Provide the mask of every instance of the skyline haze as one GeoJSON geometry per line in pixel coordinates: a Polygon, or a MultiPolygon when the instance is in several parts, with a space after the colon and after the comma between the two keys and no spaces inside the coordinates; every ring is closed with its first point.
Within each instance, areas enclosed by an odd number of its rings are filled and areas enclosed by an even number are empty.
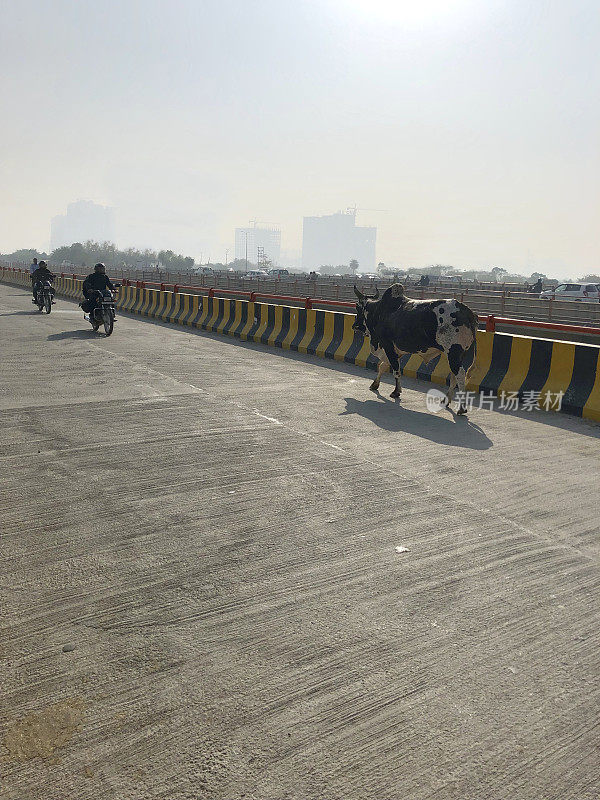
{"type": "Polygon", "coordinates": [[[599,71],[596,63],[600,16],[597,5],[587,0],[572,3],[456,0],[451,3],[354,0],[223,2],[132,0],[95,5],[27,0],[20,4],[2,3],[0,96],[5,110],[0,167],[0,251],[49,246],[49,221],[79,196],[118,209],[117,245],[162,248],[219,261],[234,245],[233,230],[254,217],[280,226],[287,253],[301,253],[302,217],[326,214],[357,204],[357,225],[377,226],[377,261],[414,266],[445,262],[461,268],[502,266],[526,273],[538,269],[554,277],[599,271],[599,71]]]}

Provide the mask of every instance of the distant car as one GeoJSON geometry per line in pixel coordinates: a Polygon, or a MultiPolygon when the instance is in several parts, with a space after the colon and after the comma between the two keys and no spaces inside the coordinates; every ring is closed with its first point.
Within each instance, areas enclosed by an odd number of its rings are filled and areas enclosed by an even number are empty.
{"type": "Polygon", "coordinates": [[[205,266],[203,266],[198,268],[194,271],[196,275],[211,274],[214,272],[212,268],[205,266]]]}
{"type": "Polygon", "coordinates": [[[362,279],[372,280],[376,280],[380,277],[374,274],[363,274],[362,277],[362,279]]]}
{"type": "Polygon", "coordinates": [[[281,268],[274,268],[276,269],[271,269],[269,272],[270,275],[276,277],[280,277],[289,276],[289,272],[287,269],[281,268]]]}
{"type": "Polygon", "coordinates": [[[269,274],[264,270],[250,270],[241,277],[251,279],[264,278],[268,278],[269,274]]]}
{"type": "Polygon", "coordinates": [[[542,291],[539,296],[543,300],[548,300],[552,297],[559,299],[568,300],[578,302],[596,302],[600,300],[600,285],[589,283],[561,283],[555,287],[542,291]]]}

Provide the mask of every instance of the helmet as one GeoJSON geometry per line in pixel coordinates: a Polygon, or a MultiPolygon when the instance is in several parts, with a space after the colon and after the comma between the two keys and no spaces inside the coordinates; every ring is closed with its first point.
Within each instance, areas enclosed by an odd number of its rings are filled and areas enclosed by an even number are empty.
{"type": "Polygon", "coordinates": [[[104,263],[100,262],[100,263],[95,264],[94,269],[97,273],[98,272],[104,273],[106,268],[105,267],[104,263]]]}
{"type": "Polygon", "coordinates": [[[46,267],[47,265],[47,263],[43,260],[39,262],[38,266],[41,267],[46,267]]]}

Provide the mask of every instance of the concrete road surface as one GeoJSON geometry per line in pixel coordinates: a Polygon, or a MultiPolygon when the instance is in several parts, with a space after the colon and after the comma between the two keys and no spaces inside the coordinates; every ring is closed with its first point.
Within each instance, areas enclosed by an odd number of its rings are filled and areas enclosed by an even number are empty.
{"type": "Polygon", "coordinates": [[[423,385],[406,381],[401,404],[368,392],[371,375],[362,370],[121,315],[111,338],[93,334],[76,305],[60,299],[50,316],[39,315],[22,289],[2,286],[0,290],[0,411],[2,599],[0,757],[0,800],[518,800],[596,800],[600,790],[598,737],[599,649],[599,426],[555,414],[476,411],[467,419],[426,411],[423,385]]]}

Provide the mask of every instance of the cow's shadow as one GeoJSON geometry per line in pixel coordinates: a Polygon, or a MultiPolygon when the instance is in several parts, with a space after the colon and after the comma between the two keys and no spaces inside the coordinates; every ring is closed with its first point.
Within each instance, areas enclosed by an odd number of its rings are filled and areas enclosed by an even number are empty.
{"type": "Polygon", "coordinates": [[[414,411],[380,396],[379,400],[370,399],[362,401],[352,397],[345,397],[346,409],[341,415],[357,414],[368,419],[381,428],[393,432],[403,432],[436,442],[443,445],[480,450],[486,450],[493,446],[493,443],[479,426],[470,421],[467,416],[460,416],[449,410],[444,410],[438,413],[414,411]]]}

